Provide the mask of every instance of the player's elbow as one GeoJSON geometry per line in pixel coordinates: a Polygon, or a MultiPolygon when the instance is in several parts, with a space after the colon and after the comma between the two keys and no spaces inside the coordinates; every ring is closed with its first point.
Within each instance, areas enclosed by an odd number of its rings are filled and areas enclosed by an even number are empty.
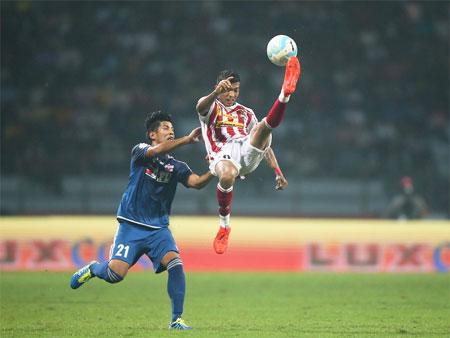
{"type": "Polygon", "coordinates": [[[193,182],[191,186],[193,188],[199,190],[203,188],[207,185],[208,181],[202,180],[199,178],[193,182]]]}
{"type": "Polygon", "coordinates": [[[190,188],[196,189],[200,189],[200,187],[198,177],[195,177],[195,174],[192,174],[189,178],[187,182],[187,186],[190,188]]]}
{"type": "Polygon", "coordinates": [[[205,185],[199,182],[196,182],[192,184],[191,187],[192,188],[197,189],[195,190],[199,190],[203,188],[204,186],[205,185]]]}
{"type": "Polygon", "coordinates": [[[189,187],[192,188],[197,189],[197,190],[201,189],[207,185],[213,177],[209,172],[205,174],[200,176],[196,174],[191,174],[187,182],[189,187]]]}

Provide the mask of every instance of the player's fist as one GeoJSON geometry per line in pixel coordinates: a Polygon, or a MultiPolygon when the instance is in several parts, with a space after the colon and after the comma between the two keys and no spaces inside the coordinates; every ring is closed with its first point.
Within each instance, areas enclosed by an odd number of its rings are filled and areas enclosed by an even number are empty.
{"type": "Polygon", "coordinates": [[[285,189],[288,185],[288,182],[284,176],[284,175],[280,174],[282,175],[277,175],[275,179],[276,183],[275,189],[277,190],[281,190],[285,189]]]}
{"type": "Polygon", "coordinates": [[[188,134],[189,143],[194,143],[199,142],[199,141],[201,134],[201,129],[202,128],[198,127],[196,128],[190,132],[189,136],[188,134]]]}
{"type": "Polygon", "coordinates": [[[216,86],[214,90],[215,95],[219,95],[232,90],[233,88],[231,82],[231,81],[233,78],[233,76],[232,76],[220,81],[216,86]]]}

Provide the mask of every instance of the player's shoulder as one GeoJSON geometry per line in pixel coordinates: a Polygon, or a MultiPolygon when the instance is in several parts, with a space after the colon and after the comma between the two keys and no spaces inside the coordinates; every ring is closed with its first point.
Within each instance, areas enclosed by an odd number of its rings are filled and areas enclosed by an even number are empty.
{"type": "Polygon", "coordinates": [[[185,162],[177,159],[172,156],[168,155],[168,159],[172,164],[177,166],[178,167],[185,167],[189,169],[190,171],[190,169],[189,165],[185,162]]]}
{"type": "Polygon", "coordinates": [[[148,149],[152,147],[150,144],[145,143],[141,142],[143,143],[139,143],[134,146],[131,151],[131,157],[136,159],[137,158],[144,158],[146,155],[148,149]]]}
{"type": "Polygon", "coordinates": [[[140,143],[139,143],[132,147],[132,148],[131,152],[133,153],[138,150],[143,150],[149,147],[150,145],[146,143],[142,143],[144,142],[140,143]]]}

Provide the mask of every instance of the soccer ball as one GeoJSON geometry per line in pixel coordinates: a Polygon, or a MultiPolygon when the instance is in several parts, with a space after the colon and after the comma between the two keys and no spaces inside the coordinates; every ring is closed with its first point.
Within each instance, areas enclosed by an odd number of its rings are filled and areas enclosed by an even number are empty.
{"type": "Polygon", "coordinates": [[[270,61],[274,64],[278,66],[285,66],[289,58],[293,56],[297,56],[297,45],[293,39],[285,35],[277,35],[270,40],[267,46],[267,55],[270,61]]]}

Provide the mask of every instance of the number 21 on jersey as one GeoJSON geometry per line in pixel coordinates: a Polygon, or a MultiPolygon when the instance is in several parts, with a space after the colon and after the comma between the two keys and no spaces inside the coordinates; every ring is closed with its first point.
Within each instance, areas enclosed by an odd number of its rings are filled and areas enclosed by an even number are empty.
{"type": "Polygon", "coordinates": [[[117,256],[127,258],[129,250],[129,245],[118,244],[117,246],[117,250],[115,254],[115,256],[117,256]]]}

